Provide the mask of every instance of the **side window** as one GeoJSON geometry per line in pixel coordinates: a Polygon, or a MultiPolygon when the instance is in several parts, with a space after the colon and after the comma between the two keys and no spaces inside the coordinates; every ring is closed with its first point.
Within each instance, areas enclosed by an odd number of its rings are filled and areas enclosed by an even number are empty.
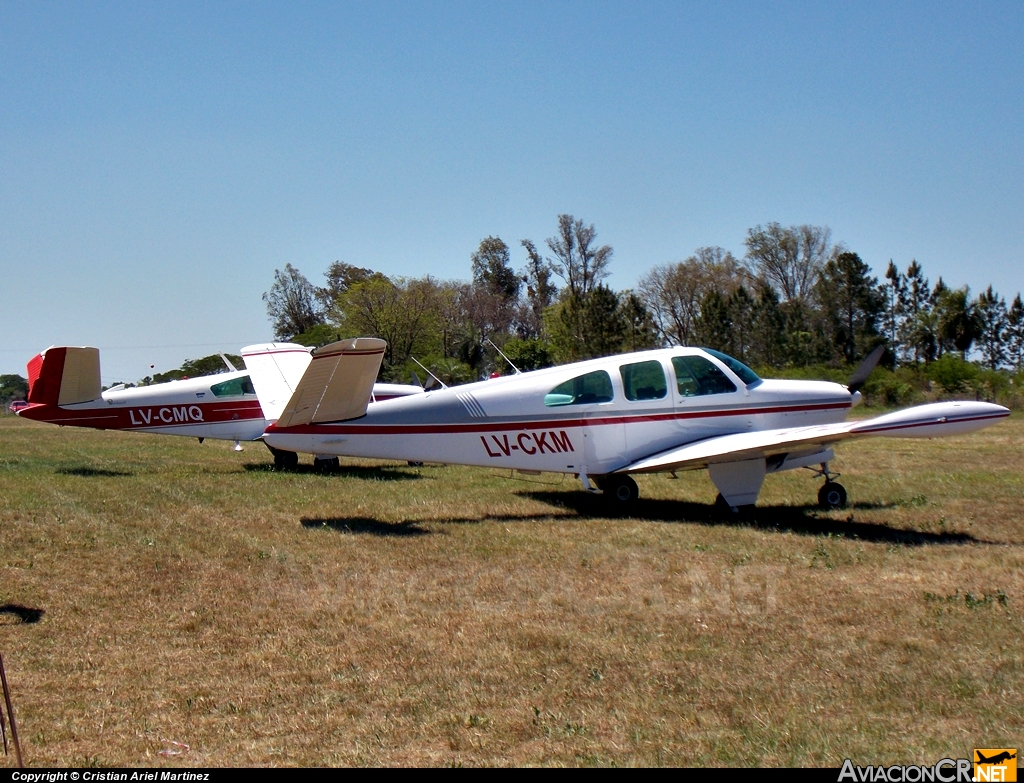
{"type": "Polygon", "coordinates": [[[736,387],[723,372],[706,358],[699,356],[672,357],[672,362],[676,375],[679,394],[686,397],[736,392],[736,387]]]}
{"type": "Polygon", "coordinates": [[[218,397],[227,396],[233,396],[252,395],[256,393],[248,375],[234,379],[212,385],[211,390],[214,395],[218,397]]]}
{"type": "Polygon", "coordinates": [[[593,372],[571,379],[553,388],[544,398],[544,404],[549,407],[553,407],[574,404],[585,404],[610,402],[613,397],[613,392],[610,377],[604,370],[593,372]]]}
{"type": "Polygon", "coordinates": [[[632,401],[660,399],[667,395],[667,386],[664,371],[660,362],[656,361],[647,361],[620,366],[620,373],[626,398],[632,401]]]}

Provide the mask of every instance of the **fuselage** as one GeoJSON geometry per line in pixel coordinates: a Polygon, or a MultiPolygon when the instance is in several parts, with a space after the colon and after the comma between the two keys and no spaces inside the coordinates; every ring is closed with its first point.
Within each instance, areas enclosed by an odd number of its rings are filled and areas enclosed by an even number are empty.
{"type": "Polygon", "coordinates": [[[674,348],[609,357],[434,391],[370,406],[362,418],[344,422],[268,428],[263,438],[273,448],[317,454],[435,462],[548,472],[606,474],[660,451],[714,436],[775,428],[842,422],[854,399],[846,387],[826,382],[762,380],[734,360],[694,348],[674,348]]]}
{"type": "MultiPolygon", "coordinates": [[[[139,387],[116,386],[103,392],[100,399],[69,405],[32,404],[18,412],[21,417],[59,425],[217,439],[250,441],[260,438],[269,424],[246,370],[236,371],[139,387]]],[[[376,383],[371,404],[420,391],[415,387],[376,383]]]]}

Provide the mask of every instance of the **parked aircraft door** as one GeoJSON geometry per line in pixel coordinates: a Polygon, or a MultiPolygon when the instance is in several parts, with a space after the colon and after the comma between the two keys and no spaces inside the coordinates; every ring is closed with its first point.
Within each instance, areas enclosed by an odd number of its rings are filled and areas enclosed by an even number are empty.
{"type": "Polygon", "coordinates": [[[723,370],[704,356],[698,355],[672,357],[671,363],[675,377],[674,400],[676,415],[676,426],[683,435],[681,443],[687,443],[719,435],[747,431],[750,426],[750,416],[743,413],[746,396],[743,389],[739,389],[723,370]]]}

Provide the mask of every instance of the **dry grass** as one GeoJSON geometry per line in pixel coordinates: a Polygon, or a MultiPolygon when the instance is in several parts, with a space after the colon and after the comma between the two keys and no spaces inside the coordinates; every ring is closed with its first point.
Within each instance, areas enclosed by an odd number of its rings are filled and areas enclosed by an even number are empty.
{"type": "Polygon", "coordinates": [[[1020,746],[1024,687],[1021,610],[1024,604],[1023,417],[966,438],[931,441],[868,441],[843,447],[838,464],[854,505],[826,515],[811,507],[818,485],[805,471],[769,478],[754,520],[716,520],[708,505],[716,494],[705,474],[640,478],[643,501],[630,518],[613,518],[572,482],[524,483],[482,470],[351,462],[340,475],[275,474],[261,445],[233,455],[227,444],[65,429],[0,416],[0,650],[7,661],[27,759],[35,765],[709,765],[837,765],[848,755],[859,763],[927,763],[982,747],[1020,746]],[[159,756],[174,741],[190,745],[181,756],[159,756]]]}

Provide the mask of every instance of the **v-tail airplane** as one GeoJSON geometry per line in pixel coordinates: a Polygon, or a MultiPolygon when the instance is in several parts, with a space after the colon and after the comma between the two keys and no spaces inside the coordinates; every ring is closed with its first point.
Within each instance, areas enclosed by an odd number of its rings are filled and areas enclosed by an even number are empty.
{"type": "MultiPolygon", "coordinates": [[[[247,346],[241,350],[246,369],[238,371],[226,360],[229,372],[138,387],[115,386],[102,392],[99,350],[94,347],[51,346],[27,364],[29,387],[28,406],[17,413],[22,417],[58,425],[139,432],[238,441],[258,441],[269,424],[276,420],[311,362],[310,349],[292,343],[265,343],[247,346]]],[[[370,403],[423,392],[421,387],[393,384],[373,384],[370,403]]],[[[297,465],[297,453],[272,449],[277,467],[288,468],[297,465]]],[[[330,455],[320,464],[330,466],[330,455]]]]}
{"type": "Polygon", "coordinates": [[[508,469],[530,474],[550,472],[576,475],[585,490],[604,493],[616,502],[627,503],[639,496],[633,474],[705,469],[719,492],[717,504],[733,511],[756,502],[766,475],[806,467],[825,480],[817,496],[823,507],[845,506],[847,494],[830,468],[835,445],[845,440],[869,437],[933,437],[962,434],[986,427],[1009,415],[1007,408],[984,402],[943,402],[918,406],[869,419],[847,420],[847,414],[862,399],[859,390],[882,355],[879,348],[856,370],[848,385],[825,382],[762,379],[738,360],[714,350],[680,347],[614,356],[431,391],[372,405],[373,385],[387,344],[375,338],[356,338],[317,349],[290,399],[262,437],[271,449],[327,455],[435,462],[508,469]]]}

